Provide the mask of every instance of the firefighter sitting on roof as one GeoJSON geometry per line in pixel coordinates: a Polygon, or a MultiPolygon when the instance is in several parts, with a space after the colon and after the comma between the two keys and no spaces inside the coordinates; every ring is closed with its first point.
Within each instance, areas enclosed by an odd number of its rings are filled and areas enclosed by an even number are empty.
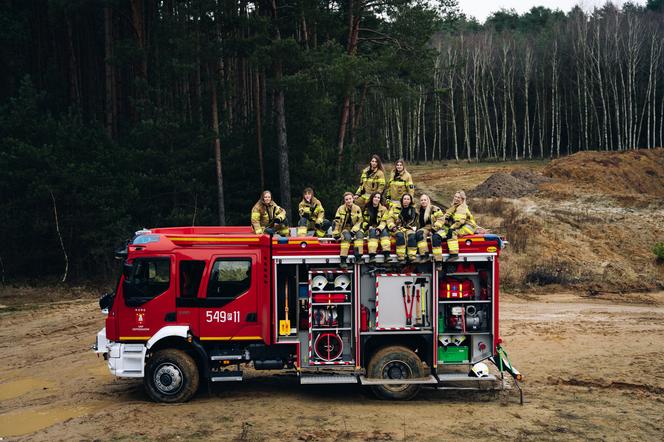
{"type": "MultiPolygon", "coordinates": [[[[388,256],[390,251],[390,245],[389,232],[386,227],[388,209],[382,203],[382,198],[381,193],[376,192],[372,194],[371,199],[365,207],[363,211],[363,217],[362,230],[364,235],[368,237],[367,246],[370,261],[374,259],[377,252],[379,241],[379,237],[383,251],[387,251],[388,256]]],[[[362,254],[362,249],[359,253],[362,254]]]]}
{"type": "Polygon", "coordinates": [[[387,227],[392,233],[396,240],[396,252],[398,260],[403,263],[406,259],[406,247],[408,244],[408,259],[415,260],[417,251],[415,234],[417,225],[417,218],[416,211],[412,203],[412,198],[410,194],[401,195],[400,204],[391,207],[387,222],[387,227]]]}
{"type": "Polygon", "coordinates": [[[337,210],[335,215],[333,235],[334,239],[341,239],[340,250],[341,266],[346,268],[348,261],[348,254],[352,238],[355,237],[355,254],[357,260],[361,255],[357,247],[363,247],[363,233],[361,230],[362,220],[362,211],[359,206],[353,203],[353,194],[347,191],[344,195],[344,203],[337,210]]]}
{"type": "MultiPolygon", "coordinates": [[[[440,208],[432,204],[428,195],[422,194],[420,197],[420,206],[417,212],[417,223],[418,229],[416,233],[417,247],[420,259],[426,261],[429,257],[429,251],[427,239],[432,232],[436,232],[444,227],[443,213],[440,208]]],[[[439,236],[435,240],[432,236],[432,248],[434,259],[438,262],[442,262],[442,241],[439,236]]]]}
{"type": "Polygon", "coordinates": [[[271,235],[275,233],[284,236],[288,236],[288,224],[286,218],[286,211],[275,203],[272,199],[271,191],[265,190],[262,194],[260,199],[256,202],[251,211],[251,223],[254,233],[259,234],[267,233],[271,235]]]}
{"type": "Polygon", "coordinates": [[[317,237],[324,237],[326,232],[331,225],[331,222],[325,218],[325,214],[324,209],[320,201],[314,197],[314,193],[312,188],[306,187],[303,192],[303,197],[299,205],[299,211],[300,219],[298,223],[297,232],[297,236],[307,236],[307,232],[310,230],[314,230],[317,237]]]}
{"type": "Polygon", "coordinates": [[[371,195],[376,192],[382,193],[385,187],[385,177],[382,163],[379,156],[374,154],[371,158],[369,165],[362,171],[361,182],[355,193],[354,200],[357,205],[362,208],[367,204],[371,195]]]}
{"type": "Polygon", "coordinates": [[[444,223],[443,228],[435,233],[432,238],[432,243],[437,235],[438,237],[437,241],[442,241],[443,238],[447,240],[449,255],[448,259],[452,259],[458,256],[459,250],[458,238],[465,235],[473,234],[477,228],[474,218],[469,209],[466,203],[466,196],[464,191],[460,190],[455,193],[452,204],[445,212],[443,217],[444,223]]]}
{"type": "Polygon", "coordinates": [[[399,203],[399,199],[403,194],[407,193],[414,197],[414,186],[411,175],[405,168],[405,163],[403,159],[398,159],[395,164],[386,188],[385,196],[388,208],[390,208],[394,205],[399,203]]]}

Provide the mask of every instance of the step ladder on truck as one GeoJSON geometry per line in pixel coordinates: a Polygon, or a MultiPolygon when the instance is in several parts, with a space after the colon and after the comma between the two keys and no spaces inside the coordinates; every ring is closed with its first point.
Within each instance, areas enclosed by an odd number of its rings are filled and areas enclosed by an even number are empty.
{"type": "Polygon", "coordinates": [[[427,258],[414,263],[399,263],[393,249],[370,260],[366,255],[350,266],[340,266],[339,244],[326,238],[255,235],[246,227],[184,227],[141,230],[117,255],[124,263],[116,290],[100,298],[100,307],[106,315],[105,326],[98,334],[93,350],[105,358],[111,373],[119,377],[142,378],[149,397],[159,402],[182,402],[190,399],[202,383],[242,381],[244,367],[251,365],[257,370],[293,369],[301,384],[359,384],[371,389],[380,399],[406,400],[415,397],[422,388],[492,390],[506,388],[505,371],[510,375],[523,403],[520,373],[513,367],[503,348],[499,332],[499,256],[504,244],[497,235],[473,235],[460,238],[460,255],[452,258],[445,252],[442,267],[427,258]],[[491,362],[496,368],[491,372],[485,362],[491,362]]]}

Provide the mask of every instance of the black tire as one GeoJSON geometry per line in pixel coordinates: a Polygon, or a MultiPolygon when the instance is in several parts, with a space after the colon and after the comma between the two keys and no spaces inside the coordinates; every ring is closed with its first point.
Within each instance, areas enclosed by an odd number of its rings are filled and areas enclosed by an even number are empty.
{"type": "Polygon", "coordinates": [[[193,358],[183,351],[174,349],[167,349],[158,351],[150,357],[146,367],[144,379],[144,386],[150,398],[156,402],[170,403],[185,402],[192,398],[198,389],[199,383],[199,371],[193,358]]]}
{"type": "MultiPolygon", "coordinates": [[[[391,346],[382,349],[373,355],[369,363],[367,371],[368,378],[387,379],[410,379],[423,377],[423,368],[419,357],[411,350],[402,346],[391,346]]],[[[380,399],[399,400],[409,400],[416,396],[420,390],[420,385],[414,384],[391,384],[387,385],[372,386],[371,388],[374,394],[380,399]]]]}

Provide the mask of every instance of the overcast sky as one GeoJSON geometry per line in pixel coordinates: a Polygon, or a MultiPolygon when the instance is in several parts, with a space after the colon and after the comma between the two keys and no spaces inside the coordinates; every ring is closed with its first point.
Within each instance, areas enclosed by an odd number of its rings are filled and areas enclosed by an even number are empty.
{"type": "MultiPolygon", "coordinates": [[[[575,4],[580,4],[584,9],[589,10],[596,6],[600,6],[607,2],[603,0],[508,0],[459,0],[459,4],[466,15],[473,16],[482,22],[493,12],[502,9],[515,9],[519,14],[528,11],[534,6],[544,6],[553,9],[560,9],[567,13],[575,4]]],[[[635,3],[644,5],[647,0],[631,0],[635,3]]],[[[621,5],[626,1],[622,0],[615,0],[614,4],[621,5]]]]}

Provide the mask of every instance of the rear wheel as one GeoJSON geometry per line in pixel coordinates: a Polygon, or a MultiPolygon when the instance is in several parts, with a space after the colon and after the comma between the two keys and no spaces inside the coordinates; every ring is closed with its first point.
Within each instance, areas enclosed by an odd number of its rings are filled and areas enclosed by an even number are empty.
{"type": "Polygon", "coordinates": [[[154,401],[167,403],[186,402],[195,394],[199,385],[199,373],[196,365],[191,356],[181,350],[171,349],[165,349],[157,352],[151,356],[147,364],[144,379],[144,383],[147,393],[154,401]]]}
{"type": "MultiPolygon", "coordinates": [[[[392,346],[383,349],[374,354],[369,363],[367,373],[369,378],[386,379],[413,379],[423,377],[423,370],[421,362],[418,356],[411,350],[405,347],[399,346],[392,346]]],[[[375,395],[382,399],[399,400],[409,400],[416,396],[420,389],[420,385],[414,384],[390,384],[386,385],[371,386],[371,388],[375,395]]]]}

